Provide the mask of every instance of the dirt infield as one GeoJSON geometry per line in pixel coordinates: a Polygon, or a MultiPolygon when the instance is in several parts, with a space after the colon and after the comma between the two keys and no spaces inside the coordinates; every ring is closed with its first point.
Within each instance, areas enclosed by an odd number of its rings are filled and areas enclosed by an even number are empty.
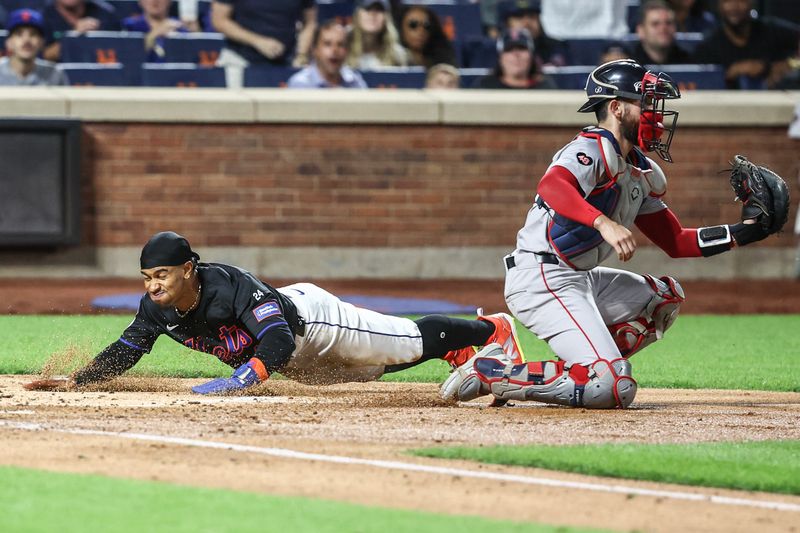
{"type": "MultiPolygon", "coordinates": [[[[800,531],[800,497],[795,497],[598,478],[530,469],[416,458],[405,453],[409,448],[462,444],[477,445],[534,443],[560,444],[626,441],[652,443],[776,439],[800,439],[800,394],[741,391],[640,390],[632,409],[624,411],[592,411],[528,404],[498,409],[488,408],[483,400],[457,406],[440,401],[434,384],[371,383],[316,387],[275,380],[258,387],[251,396],[211,398],[189,394],[189,388],[200,380],[122,378],[87,392],[26,392],[21,386],[31,376],[0,376],[0,464],[88,473],[280,494],[317,497],[370,505],[624,531],[800,531]],[[428,467],[456,468],[462,471],[418,471],[428,467]],[[320,454],[312,457],[284,457],[299,452],[320,454]],[[370,461],[394,461],[394,468],[370,461]]],[[[0,301],[6,313],[93,313],[89,303],[95,296],[143,290],[139,281],[99,280],[57,281],[0,280],[0,301]]],[[[746,290],[737,282],[687,282],[684,286],[689,297],[684,313],[797,312],[800,308],[800,282],[748,282],[746,290]],[[742,298],[743,292],[760,298],[742,298]]],[[[483,305],[489,313],[505,309],[500,282],[422,281],[395,282],[325,281],[318,283],[332,292],[447,299],[464,304],[483,305]]]]}
{"type": "MultiPolygon", "coordinates": [[[[76,314],[97,313],[90,305],[94,297],[130,292],[143,292],[142,282],[135,280],[103,279],[90,280],[0,279],[0,313],[9,314],[47,313],[76,314]]],[[[680,312],[693,314],[780,313],[800,313],[800,282],[783,280],[748,280],[744,281],[689,281],[681,283],[688,297],[680,312]]],[[[489,313],[506,310],[503,294],[503,281],[490,280],[320,280],[314,282],[334,294],[352,294],[443,299],[466,305],[482,306],[489,313]]],[[[305,280],[267,280],[271,285],[278,287],[305,280]]]]}
{"type": "Polygon", "coordinates": [[[490,466],[416,458],[405,453],[408,448],[455,444],[536,443],[560,444],[625,441],[658,443],[782,438],[800,439],[800,394],[721,391],[642,390],[629,411],[589,411],[531,404],[495,409],[479,401],[457,407],[439,401],[434,384],[369,383],[322,387],[305,386],[286,381],[272,381],[258,387],[251,397],[208,398],[188,394],[188,388],[200,380],[123,378],[90,392],[28,392],[21,388],[26,376],[1,376],[0,381],[0,443],[3,464],[280,494],[309,496],[370,505],[608,529],[618,531],[796,531],[800,520],[800,497],[794,497],[597,478],[531,469],[490,466]],[[512,474],[537,481],[529,483],[505,479],[475,479],[466,474],[413,471],[420,465],[463,469],[483,475],[512,474]],[[321,454],[311,458],[277,457],[273,449],[262,455],[252,450],[207,448],[209,442],[321,454]],[[356,463],[373,460],[402,462],[396,468],[356,463]],[[758,506],[788,503],[791,509],[781,511],[758,506]],[[350,462],[332,462],[325,456],[350,457],[350,462]],[[191,439],[195,441],[168,442],[165,437],[191,439]],[[666,491],[647,496],[641,489],[666,491]],[[122,439],[116,432],[135,437],[122,439]]]}

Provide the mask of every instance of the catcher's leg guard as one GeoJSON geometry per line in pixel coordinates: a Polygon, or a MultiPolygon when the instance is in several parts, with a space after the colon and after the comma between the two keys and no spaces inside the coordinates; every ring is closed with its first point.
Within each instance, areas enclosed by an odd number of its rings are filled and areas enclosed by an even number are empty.
{"type": "Polygon", "coordinates": [[[567,367],[564,361],[545,361],[513,365],[491,358],[475,358],[474,373],[465,378],[457,391],[458,399],[466,401],[490,392],[499,400],[530,400],[576,407],[597,408],[625,408],[631,404],[637,391],[637,384],[631,375],[631,364],[623,358],[610,361],[600,359],[588,366],[574,365],[567,367]]]}
{"type": "MultiPolygon", "coordinates": [[[[458,393],[459,389],[465,380],[475,375],[474,363],[478,358],[485,357],[489,357],[501,361],[504,365],[512,362],[511,356],[505,353],[501,346],[496,343],[490,343],[471,356],[465,363],[453,370],[444,383],[440,386],[440,396],[446,400],[453,400],[460,399],[458,393]]],[[[482,394],[476,391],[470,399],[474,399],[481,395],[489,394],[488,390],[482,394]]]]}
{"type": "Polygon", "coordinates": [[[610,325],[608,328],[622,356],[627,358],[652,343],[662,338],[664,333],[676,320],[681,304],[686,298],[681,285],[673,278],[665,275],[657,280],[650,275],[644,276],[654,293],[652,298],[639,317],[633,320],[610,325]]]}

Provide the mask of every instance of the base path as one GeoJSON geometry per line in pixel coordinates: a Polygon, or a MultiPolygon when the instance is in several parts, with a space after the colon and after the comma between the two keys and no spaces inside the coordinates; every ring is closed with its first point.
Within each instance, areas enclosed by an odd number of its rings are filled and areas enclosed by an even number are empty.
{"type": "Polygon", "coordinates": [[[800,520],[800,497],[610,479],[541,470],[419,458],[406,453],[412,448],[453,445],[602,443],[615,441],[655,443],[770,439],[800,439],[800,394],[732,391],[641,390],[632,409],[621,411],[593,411],[529,404],[497,409],[487,407],[483,399],[456,406],[439,400],[435,384],[370,383],[315,387],[273,380],[257,387],[250,396],[206,397],[189,394],[189,387],[203,380],[164,379],[125,377],[83,392],[26,392],[21,386],[32,376],[0,376],[0,464],[253,491],[271,494],[308,496],[386,507],[628,531],[794,531],[800,520]]]}

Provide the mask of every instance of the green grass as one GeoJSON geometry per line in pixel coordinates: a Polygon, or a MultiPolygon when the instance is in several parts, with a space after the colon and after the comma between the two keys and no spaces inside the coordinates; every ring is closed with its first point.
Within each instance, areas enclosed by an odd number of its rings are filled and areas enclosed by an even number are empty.
{"type": "Polygon", "coordinates": [[[129,532],[255,532],[330,533],[349,532],[426,532],[457,531],[465,533],[493,531],[553,533],[585,530],[458,516],[378,508],[298,497],[282,497],[226,490],[189,487],[163,483],[111,478],[98,476],[57,473],[11,467],[0,467],[0,529],[4,532],[129,532]]]}
{"type": "Polygon", "coordinates": [[[486,463],[533,467],[592,475],[680,484],[800,495],[800,440],[782,441],[736,442],[655,445],[627,444],[580,445],[572,446],[504,446],[473,448],[446,447],[414,450],[413,454],[428,457],[472,460],[486,463]]]}
{"type": "MultiPolygon", "coordinates": [[[[680,318],[663,339],[633,357],[634,375],[642,387],[744,389],[800,392],[800,334],[800,315],[739,315],[719,316],[687,315],[680,318]]],[[[15,333],[6,337],[6,345],[0,360],[0,373],[37,373],[53,353],[78,352],[84,361],[115,340],[130,321],[130,316],[0,316],[0,330],[15,333]]],[[[193,352],[164,337],[156,343],[153,353],[145,356],[131,373],[141,375],[160,375],[190,377],[209,377],[229,374],[230,369],[211,356],[193,352]]],[[[431,361],[417,367],[382,378],[389,381],[440,382],[447,376],[448,366],[440,361],[431,361]]],[[[529,360],[549,359],[553,357],[547,345],[520,326],[523,347],[529,360]]]]}

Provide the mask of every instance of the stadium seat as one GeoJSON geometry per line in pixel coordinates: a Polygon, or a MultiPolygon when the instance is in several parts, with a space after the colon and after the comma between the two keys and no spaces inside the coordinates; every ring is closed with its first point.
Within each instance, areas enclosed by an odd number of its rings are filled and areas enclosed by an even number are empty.
{"type": "Polygon", "coordinates": [[[244,74],[244,87],[256,88],[259,87],[285,87],[288,80],[291,76],[301,69],[290,67],[266,66],[255,66],[246,68],[244,74]]]}
{"type": "Polygon", "coordinates": [[[224,43],[224,35],[216,33],[187,33],[185,34],[172,34],[165,40],[164,49],[165,55],[163,60],[167,63],[195,63],[204,66],[214,66],[224,43]]]}
{"type": "Polygon", "coordinates": [[[420,89],[424,87],[426,75],[424,67],[401,67],[397,68],[388,68],[377,70],[361,71],[362,76],[367,84],[369,88],[394,89],[420,89]]]}
{"type": "MultiPolygon", "coordinates": [[[[660,65],[659,70],[668,73],[678,84],[682,91],[691,90],[725,90],[724,70],[720,66],[714,65],[660,65]]],[[[589,64],[585,66],[544,67],[543,71],[554,79],[559,89],[568,90],[584,90],[588,75],[595,68],[589,64]]]]}
{"type": "Polygon", "coordinates": [[[592,65],[596,66],[599,62],[600,56],[603,50],[613,41],[608,39],[598,38],[586,38],[584,39],[570,39],[565,41],[570,66],[571,65],[592,65]]]}
{"type": "Polygon", "coordinates": [[[698,44],[702,42],[704,37],[702,33],[696,32],[692,33],[676,33],[675,39],[677,44],[683,49],[690,53],[694,52],[694,51],[698,44]]]}
{"type": "Polygon", "coordinates": [[[331,19],[338,19],[343,23],[347,24],[351,21],[354,10],[354,3],[350,0],[317,0],[318,17],[317,18],[320,23],[331,19]]]}
{"type": "Polygon", "coordinates": [[[127,83],[127,76],[124,65],[117,63],[106,64],[92,63],[60,63],[59,68],[67,75],[70,86],[125,86],[127,83]]]}
{"type": "Polygon", "coordinates": [[[441,21],[443,29],[445,33],[452,42],[462,42],[469,38],[483,35],[483,31],[481,23],[480,7],[479,3],[432,2],[414,1],[409,1],[405,4],[410,4],[417,3],[425,5],[435,12],[441,21]]]}
{"type": "Polygon", "coordinates": [[[725,69],[718,65],[702,65],[690,64],[688,65],[663,65],[659,66],[660,70],[670,75],[678,84],[682,91],[691,90],[726,90],[725,75],[725,69]]]}
{"type": "Polygon", "coordinates": [[[128,76],[127,85],[139,85],[140,66],[145,61],[144,34],[136,32],[112,32],[98,31],[82,34],[75,32],[69,32],[61,41],[61,61],[68,63],[99,63],[103,64],[122,63],[126,67],[125,71],[128,76]]]}
{"type": "Polygon", "coordinates": [[[460,87],[467,89],[472,88],[476,82],[476,80],[491,73],[493,69],[485,68],[463,68],[459,69],[460,77],[460,87]]]}
{"type": "Polygon", "coordinates": [[[154,87],[211,87],[222,88],[226,87],[225,72],[223,68],[199,66],[193,63],[145,63],[142,67],[141,79],[143,86],[154,87]]]}
{"type": "Polygon", "coordinates": [[[466,68],[494,68],[497,62],[497,47],[496,40],[489,37],[472,37],[462,43],[462,65],[466,68]]]}

